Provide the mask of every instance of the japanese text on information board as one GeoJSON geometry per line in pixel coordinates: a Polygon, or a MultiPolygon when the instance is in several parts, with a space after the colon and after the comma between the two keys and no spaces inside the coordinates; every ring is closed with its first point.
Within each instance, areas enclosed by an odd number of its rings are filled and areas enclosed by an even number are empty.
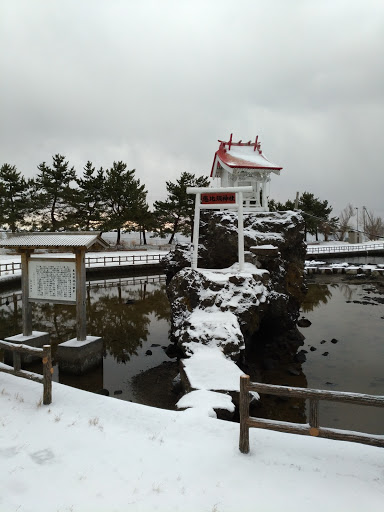
{"type": "Polygon", "coordinates": [[[57,261],[53,260],[41,261],[37,261],[29,260],[29,299],[51,300],[65,302],[72,302],[76,301],[76,265],[75,261],[57,261]]]}

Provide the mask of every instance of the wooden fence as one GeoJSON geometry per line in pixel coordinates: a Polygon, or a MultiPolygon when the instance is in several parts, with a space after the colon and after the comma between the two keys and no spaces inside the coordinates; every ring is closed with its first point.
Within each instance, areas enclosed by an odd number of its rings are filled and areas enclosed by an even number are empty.
{"type": "Polygon", "coordinates": [[[4,349],[13,353],[13,368],[4,364],[0,363],[0,372],[8,373],[27,379],[38,382],[43,383],[43,405],[49,405],[52,401],[52,376],[53,372],[51,354],[51,345],[44,345],[42,349],[21,344],[16,344],[0,340],[0,348],[4,349]],[[27,371],[21,370],[21,355],[22,353],[41,357],[43,364],[43,376],[27,371]]]}
{"type": "Polygon", "coordinates": [[[240,431],[239,448],[242,453],[249,453],[249,428],[254,427],[291,433],[362,443],[380,447],[384,447],[384,435],[380,436],[355,432],[320,427],[318,411],[319,400],[323,400],[348,403],[358,405],[366,405],[380,407],[384,407],[384,396],[378,396],[345,392],[341,392],[289,387],[250,382],[250,377],[244,374],[240,379],[240,431]],[[309,424],[301,424],[250,417],[249,412],[249,394],[250,390],[265,394],[309,399],[309,424]]]}

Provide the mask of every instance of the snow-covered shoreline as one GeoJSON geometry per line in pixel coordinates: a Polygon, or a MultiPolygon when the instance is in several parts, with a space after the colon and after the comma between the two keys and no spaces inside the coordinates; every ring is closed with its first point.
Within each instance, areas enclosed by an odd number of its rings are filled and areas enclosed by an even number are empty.
{"type": "Polygon", "coordinates": [[[192,512],[279,511],[360,511],[366,509],[372,512],[381,511],[384,497],[384,462],[382,448],[254,429],[250,431],[251,454],[243,455],[238,450],[239,425],[207,417],[205,413],[196,409],[177,412],[152,408],[88,393],[57,383],[53,384],[53,404],[41,406],[42,385],[0,373],[0,476],[3,491],[0,496],[0,511],[41,512],[147,511],[151,510],[192,512]]]}

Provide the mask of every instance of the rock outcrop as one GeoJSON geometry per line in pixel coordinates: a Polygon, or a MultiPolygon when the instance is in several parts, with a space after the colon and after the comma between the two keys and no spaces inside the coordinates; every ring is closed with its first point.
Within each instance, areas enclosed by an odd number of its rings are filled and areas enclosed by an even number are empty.
{"type": "Polygon", "coordinates": [[[201,218],[198,271],[191,270],[191,250],[189,245],[180,245],[164,259],[164,267],[167,275],[169,296],[172,308],[173,336],[185,354],[190,341],[197,341],[198,335],[202,343],[212,342],[213,333],[208,326],[213,314],[227,312],[227,325],[219,334],[215,328],[215,338],[228,356],[235,360],[244,346],[260,328],[278,334],[294,328],[299,315],[299,305],[305,294],[304,275],[305,246],[304,237],[304,222],[299,212],[269,212],[244,214],[244,243],[247,262],[251,264],[246,275],[239,274],[234,264],[238,261],[238,244],[237,213],[230,211],[204,211],[201,218]],[[206,329],[196,329],[195,322],[204,325],[202,311],[206,317],[206,329]],[[231,325],[229,312],[237,318],[241,336],[236,327],[237,322],[233,321],[231,325]],[[216,269],[212,273],[206,269],[216,269]],[[264,250],[258,250],[261,245],[264,250]]]}

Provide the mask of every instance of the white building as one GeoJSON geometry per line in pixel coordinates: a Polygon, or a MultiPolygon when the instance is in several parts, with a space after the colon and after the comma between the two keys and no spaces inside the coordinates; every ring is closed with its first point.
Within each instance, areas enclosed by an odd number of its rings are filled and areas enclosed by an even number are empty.
{"type": "Polygon", "coordinates": [[[221,183],[221,187],[248,186],[252,186],[253,192],[244,194],[244,211],[269,211],[266,185],[270,180],[271,173],[279,175],[282,168],[271,162],[264,156],[260,148],[260,144],[257,136],[254,142],[232,142],[232,133],[228,142],[218,140],[220,143],[219,149],[216,151],[212,167],[211,174],[211,178],[220,178],[221,183]]]}

